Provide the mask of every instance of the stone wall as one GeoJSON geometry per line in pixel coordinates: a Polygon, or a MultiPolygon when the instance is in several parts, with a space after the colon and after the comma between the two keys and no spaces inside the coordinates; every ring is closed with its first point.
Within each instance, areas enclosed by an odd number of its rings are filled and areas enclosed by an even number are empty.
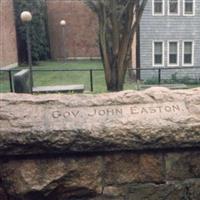
{"type": "Polygon", "coordinates": [[[200,192],[200,149],[192,149],[184,150],[178,149],[176,150],[155,151],[133,152],[135,151],[98,154],[84,154],[49,157],[36,157],[32,158],[28,157],[11,159],[6,159],[2,162],[0,171],[1,175],[1,179],[0,200],[45,200],[99,200],[180,200],[184,199],[199,200],[200,192]]]}
{"type": "Polygon", "coordinates": [[[51,52],[53,59],[64,59],[64,53],[63,48],[66,48],[66,53],[67,57],[76,58],[93,58],[100,57],[99,52],[97,36],[98,24],[96,17],[85,5],[82,0],[58,0],[54,1],[50,0],[47,0],[48,21],[49,25],[49,32],[51,48],[51,52]],[[59,24],[60,20],[66,20],[65,42],[63,42],[62,29],[59,24]],[[65,47],[63,46],[65,43],[65,47]]]}
{"type": "Polygon", "coordinates": [[[17,55],[16,35],[15,25],[14,16],[13,5],[13,1],[11,0],[0,0],[0,67],[4,67],[10,65],[17,65],[18,60],[17,55]]]}
{"type": "Polygon", "coordinates": [[[165,88],[152,88],[142,92],[126,91],[118,93],[94,95],[48,95],[2,94],[0,108],[0,200],[6,200],[199,200],[200,194],[200,88],[189,90],[172,91],[165,88]]]}

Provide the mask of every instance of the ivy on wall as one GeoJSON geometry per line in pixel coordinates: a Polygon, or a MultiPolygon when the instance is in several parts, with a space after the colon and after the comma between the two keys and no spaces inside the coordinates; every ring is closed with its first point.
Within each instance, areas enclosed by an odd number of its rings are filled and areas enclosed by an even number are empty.
{"type": "Polygon", "coordinates": [[[50,55],[49,52],[49,39],[48,35],[47,18],[47,13],[45,0],[14,0],[15,17],[17,34],[18,51],[19,61],[20,62],[22,63],[27,61],[27,56],[26,33],[25,28],[26,30],[24,23],[21,21],[20,16],[21,12],[25,11],[29,11],[31,12],[33,17],[30,26],[30,32],[32,51],[32,58],[35,63],[40,60],[44,60],[49,59],[50,55]]]}

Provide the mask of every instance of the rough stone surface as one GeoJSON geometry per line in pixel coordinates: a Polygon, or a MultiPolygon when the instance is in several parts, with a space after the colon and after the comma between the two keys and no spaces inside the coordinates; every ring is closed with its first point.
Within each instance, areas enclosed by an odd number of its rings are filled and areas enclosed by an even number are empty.
{"type": "Polygon", "coordinates": [[[164,160],[162,154],[154,153],[145,153],[140,155],[139,165],[138,182],[150,182],[159,183],[164,182],[165,178],[164,170],[165,170],[164,160]]]}
{"type": "Polygon", "coordinates": [[[200,190],[200,176],[198,173],[200,166],[194,159],[198,160],[199,150],[177,150],[177,152],[173,152],[166,150],[159,153],[154,151],[140,152],[129,152],[97,153],[90,155],[86,154],[80,155],[63,155],[59,157],[55,156],[41,156],[11,157],[1,159],[0,168],[0,200],[128,200],[199,200],[200,190]],[[169,163],[169,157],[172,153],[179,160],[171,156],[171,161],[176,160],[176,165],[172,163],[170,168],[169,163]],[[183,162],[185,157],[186,160],[191,157],[190,161],[183,162]],[[188,174],[190,170],[193,171],[192,175],[188,174]],[[175,171],[177,171],[178,176],[175,176],[175,171]],[[181,170],[185,171],[183,173],[179,172],[181,170]],[[192,176],[195,171],[196,176],[192,176]],[[170,176],[174,179],[169,180],[170,176]],[[174,168],[172,166],[179,166],[174,168]]]}
{"type": "MultiPolygon", "coordinates": [[[[96,197],[91,199],[86,199],[89,200],[126,200],[122,197],[118,197],[120,196],[116,197],[112,196],[107,196],[103,195],[103,196],[96,197]]],[[[87,200],[85,199],[79,199],[82,200],[87,200]]],[[[75,199],[74,198],[74,200],[75,200],[75,199]]]]}
{"type": "Polygon", "coordinates": [[[77,198],[92,197],[102,193],[101,166],[100,157],[92,157],[90,158],[76,158],[70,159],[66,158],[48,159],[25,160],[5,161],[1,163],[0,176],[2,180],[3,185],[10,197],[14,199],[39,200],[48,200],[57,199],[61,200],[73,198],[77,198]]]}
{"type": "MultiPolygon", "coordinates": [[[[127,191],[126,192],[126,187],[116,186],[106,186],[105,188],[104,186],[103,194],[105,195],[114,197],[125,196],[125,195],[127,191]]],[[[116,182],[115,184],[117,184],[116,182]]]]}
{"type": "Polygon", "coordinates": [[[115,155],[106,157],[105,160],[105,169],[106,167],[105,174],[105,182],[107,185],[111,185],[115,183],[120,184],[128,183],[136,181],[138,179],[139,163],[139,156],[136,154],[129,155],[123,154],[115,155]]]}
{"type": "Polygon", "coordinates": [[[110,197],[106,196],[102,196],[100,197],[95,198],[91,199],[87,199],[90,200],[126,200],[122,197],[110,197]]]}
{"type": "Polygon", "coordinates": [[[120,184],[122,184],[134,182],[156,182],[154,183],[163,182],[164,180],[164,166],[163,162],[162,155],[156,154],[143,154],[129,153],[125,153],[123,154],[117,154],[110,156],[106,156],[105,161],[105,184],[110,185],[115,183],[120,184]]]}
{"type": "Polygon", "coordinates": [[[35,96],[31,95],[1,94],[0,113],[0,155],[37,154],[45,154],[75,152],[88,152],[124,150],[158,149],[167,148],[200,147],[200,88],[189,90],[183,90],[173,91],[161,87],[157,88],[152,88],[142,92],[132,91],[126,91],[118,93],[94,95],[64,95],[60,94],[54,95],[39,95],[35,96]]]}
{"type": "Polygon", "coordinates": [[[199,200],[200,194],[200,181],[195,181],[189,180],[182,183],[183,182],[173,182],[165,184],[158,185],[152,184],[141,184],[134,185],[129,187],[129,190],[127,200],[177,200],[199,200]]]}
{"type": "Polygon", "coordinates": [[[200,178],[200,151],[195,151],[197,152],[176,153],[171,153],[167,154],[166,159],[166,170],[167,180],[182,180],[192,178],[200,178]]]}
{"type": "Polygon", "coordinates": [[[4,189],[0,187],[0,200],[8,200],[7,196],[4,189]]]}

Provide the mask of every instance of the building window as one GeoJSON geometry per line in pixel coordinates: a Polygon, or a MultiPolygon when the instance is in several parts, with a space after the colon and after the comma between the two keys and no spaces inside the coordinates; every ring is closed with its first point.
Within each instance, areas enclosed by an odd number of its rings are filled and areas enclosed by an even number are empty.
{"type": "Polygon", "coordinates": [[[184,0],[183,8],[183,12],[184,16],[194,16],[195,14],[195,0],[184,0]]]}
{"type": "Polygon", "coordinates": [[[153,15],[156,16],[160,16],[164,15],[164,0],[152,0],[153,6],[152,4],[153,10],[152,8],[153,12],[153,15]]]}
{"type": "Polygon", "coordinates": [[[168,0],[168,15],[179,15],[180,11],[179,7],[180,8],[179,2],[181,1],[177,0],[168,0]]]}
{"type": "Polygon", "coordinates": [[[192,66],[193,64],[194,54],[193,56],[194,52],[194,45],[193,41],[184,41],[183,44],[183,66],[192,66]]]}
{"type": "Polygon", "coordinates": [[[153,66],[163,66],[164,64],[164,42],[162,41],[154,41],[153,44],[153,66]]]}
{"type": "Polygon", "coordinates": [[[179,64],[179,45],[178,41],[169,41],[168,44],[168,65],[171,66],[178,66],[179,64]]]}

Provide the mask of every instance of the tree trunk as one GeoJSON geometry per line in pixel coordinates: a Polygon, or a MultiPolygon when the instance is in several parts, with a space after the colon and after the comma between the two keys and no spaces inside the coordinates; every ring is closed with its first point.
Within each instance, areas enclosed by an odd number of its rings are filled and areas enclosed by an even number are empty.
{"type": "MultiPolygon", "coordinates": [[[[107,81],[107,90],[110,92],[119,91],[123,90],[123,85],[124,81],[122,77],[124,75],[120,75],[118,72],[117,63],[112,63],[114,64],[110,66],[111,68],[111,73],[109,79],[111,81],[107,81]]],[[[105,75],[107,74],[108,76],[108,72],[106,71],[105,71],[105,75]]]]}
{"type": "Polygon", "coordinates": [[[110,92],[122,91],[123,89],[123,83],[121,82],[117,83],[119,84],[114,84],[112,83],[107,85],[107,90],[110,92]]]}
{"type": "Polygon", "coordinates": [[[93,11],[97,14],[99,21],[99,38],[100,50],[104,68],[107,90],[111,92],[115,91],[119,91],[123,90],[123,86],[125,81],[125,76],[128,68],[130,68],[132,64],[131,59],[131,49],[133,38],[144,8],[148,0],[143,0],[140,5],[138,0],[117,0],[89,0],[88,4],[93,11]],[[138,5],[136,8],[136,1],[138,1],[138,5]]]}

